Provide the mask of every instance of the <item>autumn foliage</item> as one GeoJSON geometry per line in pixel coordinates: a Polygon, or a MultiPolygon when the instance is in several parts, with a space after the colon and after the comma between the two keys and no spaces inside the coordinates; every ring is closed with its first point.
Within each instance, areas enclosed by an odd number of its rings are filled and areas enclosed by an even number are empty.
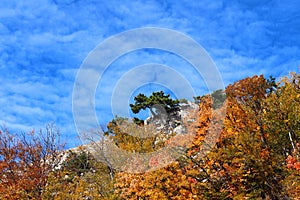
{"type": "MultiPolygon", "coordinates": [[[[30,138],[13,135],[6,130],[0,131],[0,199],[143,199],[179,199],[270,199],[274,200],[289,199],[299,199],[300,187],[300,74],[292,73],[278,81],[271,77],[266,79],[263,75],[245,78],[227,86],[225,91],[219,90],[214,93],[195,98],[199,107],[182,121],[187,134],[165,133],[161,131],[148,137],[138,137],[139,132],[130,135],[126,132],[135,130],[136,124],[126,119],[116,118],[109,123],[104,137],[121,149],[142,155],[131,160],[129,166],[124,164],[123,170],[113,169],[111,163],[103,159],[101,163],[83,147],[67,153],[68,156],[58,163],[56,158],[60,158],[61,154],[52,134],[42,138],[36,137],[34,133],[30,133],[30,138]],[[146,154],[153,155],[148,161],[144,159],[146,154]],[[123,122],[126,126],[125,130],[120,126],[123,122]],[[53,140],[44,140],[51,137],[53,140]]],[[[150,100],[141,94],[137,106],[144,105],[143,99],[150,100]]],[[[150,131],[142,123],[138,123],[140,127],[150,131]]],[[[148,104],[140,109],[147,108],[148,104]]],[[[165,99],[170,97],[162,95],[165,99]]]]}
{"type": "Polygon", "coordinates": [[[49,173],[59,162],[59,152],[62,148],[58,141],[59,137],[59,133],[54,126],[50,125],[46,127],[46,133],[41,131],[38,136],[34,131],[28,134],[24,133],[17,135],[11,134],[8,130],[0,131],[0,175],[1,179],[0,184],[0,199],[40,199],[40,197],[46,184],[49,173]]]}
{"type": "MultiPolygon", "coordinates": [[[[226,87],[226,100],[221,108],[212,109],[212,98],[208,95],[200,98],[199,111],[196,126],[188,131],[194,131],[193,140],[188,146],[184,155],[171,165],[153,172],[141,174],[119,173],[116,183],[116,193],[124,199],[287,199],[294,196],[300,187],[290,188],[286,183],[291,180],[293,185],[299,185],[299,178],[289,179],[288,170],[297,169],[298,159],[295,154],[296,143],[299,139],[299,84],[299,76],[292,74],[290,79],[286,78],[277,84],[273,78],[267,79],[262,76],[247,78],[226,87]],[[210,140],[215,140],[214,133],[220,133],[216,143],[212,148],[210,140]],[[279,103],[290,107],[275,107],[271,104],[279,103]],[[225,120],[219,117],[226,111],[225,120]],[[281,129],[273,130],[277,126],[281,129]],[[206,156],[206,150],[210,151],[206,156]],[[274,119],[274,112],[277,113],[274,119]],[[288,103],[285,101],[293,101],[288,103]]],[[[185,137],[179,139],[176,143],[183,143],[185,137]]],[[[172,138],[166,144],[174,143],[174,139],[172,138]]],[[[299,172],[292,172],[294,177],[299,172]]]]}

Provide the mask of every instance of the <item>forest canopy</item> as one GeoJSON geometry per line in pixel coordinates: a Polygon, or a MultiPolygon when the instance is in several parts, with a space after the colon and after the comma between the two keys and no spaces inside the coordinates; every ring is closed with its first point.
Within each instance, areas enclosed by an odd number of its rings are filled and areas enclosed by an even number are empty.
{"type": "MultiPolygon", "coordinates": [[[[193,114],[194,122],[184,121],[187,125],[187,130],[194,133],[190,143],[185,143],[185,137],[179,137],[174,133],[167,135],[161,131],[152,137],[140,138],[129,135],[121,130],[118,121],[128,119],[113,119],[107,126],[109,130],[103,135],[125,151],[143,153],[154,152],[168,145],[180,145],[184,143],[186,148],[182,149],[182,155],[173,162],[165,166],[152,171],[137,173],[116,170],[107,159],[97,160],[85,145],[67,151],[59,141],[59,133],[54,126],[48,126],[44,132],[36,133],[13,134],[7,129],[1,129],[0,134],[0,199],[154,199],[292,199],[299,199],[300,189],[300,75],[295,72],[277,81],[273,77],[267,78],[262,75],[245,78],[227,86],[224,92],[220,90],[197,98],[197,112],[193,114]],[[215,144],[205,156],[201,154],[209,138],[208,131],[221,131],[215,144]],[[222,121],[212,119],[219,119],[220,113],[225,113],[225,117],[222,121]]],[[[156,106],[161,105],[166,112],[172,115],[180,111],[180,101],[171,99],[169,95],[162,92],[155,92],[150,97],[140,94],[134,98],[135,102],[129,105],[134,114],[141,110],[148,109],[155,115],[159,114],[156,106]]],[[[146,166],[155,166],[165,159],[164,154],[150,159],[146,166]]],[[[140,167],[139,160],[132,160],[132,168],[140,167]]],[[[134,127],[133,122],[128,121],[128,126],[134,127]]],[[[142,122],[138,126],[145,126],[142,122]]]]}

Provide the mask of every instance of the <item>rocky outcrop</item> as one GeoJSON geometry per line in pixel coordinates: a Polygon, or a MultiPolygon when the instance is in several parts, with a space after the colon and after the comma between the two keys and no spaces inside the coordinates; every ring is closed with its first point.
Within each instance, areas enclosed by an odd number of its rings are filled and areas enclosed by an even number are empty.
{"type": "Polygon", "coordinates": [[[199,108],[198,104],[188,101],[179,104],[180,108],[180,110],[176,113],[171,115],[166,114],[165,112],[161,112],[161,114],[157,116],[151,116],[146,119],[145,118],[144,124],[147,125],[151,124],[155,125],[157,132],[163,132],[167,134],[173,134],[171,133],[181,134],[185,133],[185,130],[183,122],[192,122],[196,120],[194,119],[188,119],[188,116],[189,118],[191,112],[199,108]]]}

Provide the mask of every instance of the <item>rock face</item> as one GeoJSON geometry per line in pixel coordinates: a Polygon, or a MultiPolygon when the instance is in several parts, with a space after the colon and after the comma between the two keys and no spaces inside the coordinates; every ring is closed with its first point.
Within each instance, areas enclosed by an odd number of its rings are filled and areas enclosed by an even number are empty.
{"type": "Polygon", "coordinates": [[[199,108],[198,104],[189,101],[182,103],[179,104],[180,108],[179,112],[176,113],[172,115],[169,115],[163,112],[161,112],[161,114],[157,116],[151,116],[144,120],[144,124],[146,125],[151,124],[155,125],[157,132],[163,132],[167,134],[171,134],[174,133],[179,134],[183,134],[185,133],[185,129],[183,123],[183,121],[190,122],[188,121],[192,122],[196,119],[187,119],[192,111],[193,111],[199,108]]]}

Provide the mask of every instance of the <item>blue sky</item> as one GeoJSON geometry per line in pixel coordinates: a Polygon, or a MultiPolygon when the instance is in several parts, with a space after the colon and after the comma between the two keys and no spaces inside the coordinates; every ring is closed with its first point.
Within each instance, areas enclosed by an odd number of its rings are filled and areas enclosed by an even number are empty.
{"type": "MultiPolygon", "coordinates": [[[[291,71],[299,71],[300,59],[300,2],[296,0],[281,1],[277,0],[245,0],[241,1],[211,0],[192,1],[188,0],[174,1],[169,0],[145,1],[126,0],[122,1],[113,0],[109,1],[93,0],[42,0],[38,1],[32,0],[1,0],[0,7],[0,78],[1,82],[0,93],[0,126],[6,126],[16,132],[43,128],[48,122],[55,122],[62,134],[62,140],[67,141],[67,147],[72,147],[80,144],[74,124],[72,112],[72,95],[74,82],[78,71],[83,61],[96,46],[107,38],[127,30],[144,27],[158,27],[172,29],[183,33],[197,41],[204,48],[214,61],[220,73],[225,85],[245,77],[259,74],[272,75],[278,77],[286,75],[291,71]]],[[[98,86],[96,93],[96,107],[98,118],[105,122],[111,115],[107,110],[111,105],[112,90],[124,74],[129,73],[132,67],[149,63],[159,63],[177,68],[182,76],[189,80],[198,95],[203,94],[205,90],[192,69],[188,67],[186,63],[170,53],[144,50],[124,56],[114,62],[106,71],[98,86]]],[[[134,94],[162,88],[157,84],[140,85],[134,94]]],[[[146,70],[144,75],[151,76],[155,79],[156,74],[146,70]]],[[[165,78],[172,81],[172,76],[165,78]]]]}

